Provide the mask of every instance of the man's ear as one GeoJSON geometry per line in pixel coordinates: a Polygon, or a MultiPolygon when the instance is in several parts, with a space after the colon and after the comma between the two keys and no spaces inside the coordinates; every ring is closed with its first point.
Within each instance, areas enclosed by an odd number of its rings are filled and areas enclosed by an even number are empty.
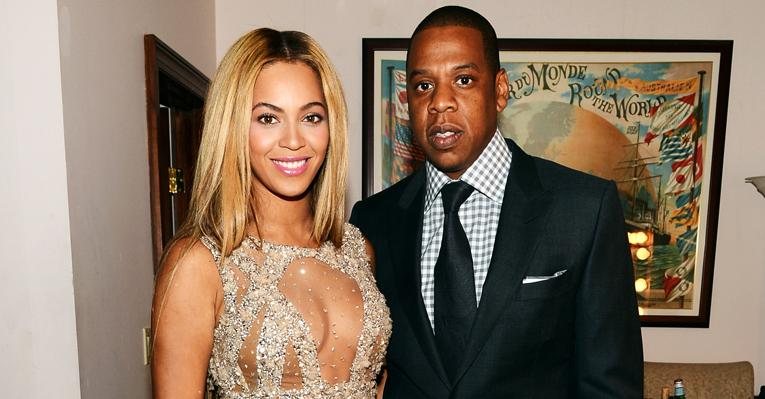
{"type": "Polygon", "coordinates": [[[497,112],[500,113],[503,111],[506,106],[508,101],[509,85],[506,71],[502,68],[500,68],[495,77],[496,106],[497,112]]]}

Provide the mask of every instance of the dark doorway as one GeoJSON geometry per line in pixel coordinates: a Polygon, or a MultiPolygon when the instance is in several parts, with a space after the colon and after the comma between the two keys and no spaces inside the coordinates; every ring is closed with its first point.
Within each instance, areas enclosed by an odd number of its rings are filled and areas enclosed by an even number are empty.
{"type": "Polygon", "coordinates": [[[154,268],[156,272],[164,248],[183,222],[187,214],[194,174],[194,169],[201,137],[204,100],[209,86],[209,80],[205,75],[154,35],[144,35],[147,104],[148,142],[152,233],[154,268]]]}

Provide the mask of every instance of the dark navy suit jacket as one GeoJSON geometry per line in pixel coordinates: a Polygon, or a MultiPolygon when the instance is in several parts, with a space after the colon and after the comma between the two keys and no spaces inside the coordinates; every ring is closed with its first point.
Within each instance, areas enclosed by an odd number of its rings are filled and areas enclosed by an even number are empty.
{"type": "Polygon", "coordinates": [[[424,168],[386,190],[355,204],[350,222],[359,227],[375,248],[377,282],[391,310],[393,330],[387,356],[388,379],[385,388],[385,398],[642,398],[643,382],[642,340],[636,302],[632,264],[627,242],[623,215],[615,184],[524,153],[513,141],[507,140],[512,159],[491,262],[467,350],[456,381],[449,382],[438,354],[420,291],[420,249],[425,189],[424,168]],[[558,277],[532,283],[522,283],[527,276],[551,276],[563,270],[558,277]]]}

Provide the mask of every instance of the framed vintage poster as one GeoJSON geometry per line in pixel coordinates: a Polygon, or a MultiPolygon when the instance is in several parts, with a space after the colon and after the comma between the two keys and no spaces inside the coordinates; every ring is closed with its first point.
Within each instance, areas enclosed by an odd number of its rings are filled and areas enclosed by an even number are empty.
{"type": "MultiPolygon", "coordinates": [[[[712,40],[500,39],[500,63],[507,73],[510,86],[508,105],[499,117],[499,128],[503,135],[514,140],[527,152],[616,182],[622,202],[635,271],[635,286],[642,326],[708,327],[709,322],[723,155],[733,41],[712,40]]],[[[423,153],[412,139],[408,124],[405,62],[408,39],[363,39],[363,194],[364,198],[404,178],[423,163],[423,153]]]]}

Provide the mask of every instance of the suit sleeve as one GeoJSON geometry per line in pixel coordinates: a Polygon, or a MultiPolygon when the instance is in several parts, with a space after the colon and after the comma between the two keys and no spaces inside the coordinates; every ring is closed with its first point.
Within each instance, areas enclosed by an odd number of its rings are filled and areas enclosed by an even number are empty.
{"type": "Polygon", "coordinates": [[[349,223],[359,228],[360,231],[367,237],[367,232],[365,231],[366,225],[362,222],[363,206],[360,201],[355,203],[352,209],[350,218],[349,219],[349,223]]]}
{"type": "Polygon", "coordinates": [[[576,301],[575,344],[577,397],[588,398],[643,398],[643,358],[641,333],[634,287],[634,272],[626,235],[623,213],[615,185],[611,182],[605,190],[602,197],[590,253],[583,274],[576,301]]]}
{"type": "Polygon", "coordinates": [[[366,201],[357,201],[354,205],[351,211],[351,215],[348,222],[358,228],[366,239],[375,247],[375,234],[374,236],[375,223],[370,221],[375,220],[373,209],[366,201]]]}

